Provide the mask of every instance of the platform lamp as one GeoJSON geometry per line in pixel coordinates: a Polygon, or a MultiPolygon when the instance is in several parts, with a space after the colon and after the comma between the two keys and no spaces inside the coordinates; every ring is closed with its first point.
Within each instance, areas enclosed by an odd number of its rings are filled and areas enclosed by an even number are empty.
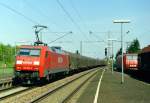
{"type": "Polygon", "coordinates": [[[114,57],[114,45],[113,47],[114,42],[117,42],[117,39],[109,39],[107,40],[112,42],[112,75],[113,73],[113,69],[114,71],[113,65],[114,61],[113,63],[114,57]]]}
{"type": "Polygon", "coordinates": [[[123,24],[126,23],[130,23],[130,20],[113,20],[113,23],[120,23],[121,25],[121,42],[122,54],[121,52],[122,56],[122,67],[121,80],[121,84],[125,83],[124,82],[124,71],[123,58],[123,24]]]}

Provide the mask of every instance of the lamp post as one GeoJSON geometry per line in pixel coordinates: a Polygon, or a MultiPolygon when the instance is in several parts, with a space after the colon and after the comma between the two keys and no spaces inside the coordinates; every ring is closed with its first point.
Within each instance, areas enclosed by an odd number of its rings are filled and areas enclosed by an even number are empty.
{"type": "Polygon", "coordinates": [[[123,58],[123,24],[126,23],[130,23],[130,20],[114,20],[113,23],[120,23],[121,25],[121,42],[122,54],[121,52],[122,56],[122,67],[121,80],[122,85],[124,82],[124,71],[123,58]]]}
{"type": "Polygon", "coordinates": [[[113,73],[113,69],[114,71],[113,64],[114,57],[113,48],[114,48],[113,43],[117,41],[116,39],[108,39],[108,41],[112,41],[112,75],[113,73]]]}

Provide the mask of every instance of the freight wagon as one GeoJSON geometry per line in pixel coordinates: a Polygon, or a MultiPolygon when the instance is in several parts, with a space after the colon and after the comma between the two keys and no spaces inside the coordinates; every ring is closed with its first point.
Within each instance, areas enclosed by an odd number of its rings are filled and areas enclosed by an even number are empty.
{"type": "Polygon", "coordinates": [[[150,71],[150,45],[146,47],[141,50],[141,51],[138,55],[139,68],[138,69],[142,71],[150,71]]]}

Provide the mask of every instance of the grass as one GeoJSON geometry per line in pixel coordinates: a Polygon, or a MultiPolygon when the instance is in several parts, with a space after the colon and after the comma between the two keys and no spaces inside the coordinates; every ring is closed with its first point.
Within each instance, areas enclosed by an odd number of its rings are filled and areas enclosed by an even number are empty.
{"type": "Polygon", "coordinates": [[[0,79],[11,77],[13,76],[14,71],[13,67],[13,63],[3,62],[5,61],[0,61],[0,79]]]}
{"type": "Polygon", "coordinates": [[[11,77],[13,76],[14,70],[13,68],[2,68],[1,66],[0,71],[0,79],[11,77]]]}
{"type": "Polygon", "coordinates": [[[0,69],[2,66],[3,68],[6,63],[7,67],[13,67],[14,65],[14,63],[12,61],[11,63],[9,62],[0,61],[0,69]]]}

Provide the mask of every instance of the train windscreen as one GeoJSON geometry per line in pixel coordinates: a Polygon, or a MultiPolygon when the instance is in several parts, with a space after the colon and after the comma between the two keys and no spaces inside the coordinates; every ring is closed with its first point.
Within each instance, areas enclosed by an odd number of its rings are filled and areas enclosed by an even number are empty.
{"type": "Polygon", "coordinates": [[[127,58],[129,60],[137,60],[137,55],[128,55],[127,58]]]}
{"type": "Polygon", "coordinates": [[[29,56],[40,56],[40,51],[42,50],[38,49],[34,49],[26,48],[21,48],[18,53],[18,55],[29,56]]]}

